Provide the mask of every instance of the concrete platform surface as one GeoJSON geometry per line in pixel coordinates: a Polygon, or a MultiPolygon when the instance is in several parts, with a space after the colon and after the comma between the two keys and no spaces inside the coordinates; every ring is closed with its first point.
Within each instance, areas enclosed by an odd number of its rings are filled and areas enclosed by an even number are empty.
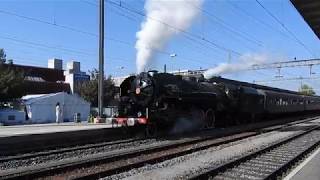
{"type": "Polygon", "coordinates": [[[122,129],[116,128],[118,127],[112,128],[112,124],[98,124],[78,123],[68,122],[70,123],[50,124],[38,124],[28,125],[6,126],[0,126],[0,156],[6,156],[24,153],[67,147],[96,143],[117,140],[131,137],[129,133],[125,133],[122,129]]]}
{"type": "Polygon", "coordinates": [[[5,126],[0,126],[0,138],[14,136],[20,136],[36,134],[42,134],[53,133],[62,132],[75,131],[88,130],[101,129],[108,128],[112,128],[112,124],[98,124],[78,123],[69,122],[67,123],[63,123],[55,124],[57,123],[45,124],[39,124],[25,125],[5,126]]]}
{"type": "Polygon", "coordinates": [[[286,180],[320,180],[320,148],[319,148],[315,151],[306,159],[290,173],[283,179],[286,180]]]}

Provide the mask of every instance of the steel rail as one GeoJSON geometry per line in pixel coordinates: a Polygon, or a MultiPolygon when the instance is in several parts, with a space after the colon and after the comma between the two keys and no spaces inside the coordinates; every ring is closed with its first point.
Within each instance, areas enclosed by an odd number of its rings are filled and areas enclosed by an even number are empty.
{"type": "MultiPolygon", "coordinates": [[[[48,176],[63,172],[80,168],[89,167],[94,165],[113,162],[121,160],[135,157],[141,154],[149,154],[157,152],[165,151],[171,148],[176,148],[182,146],[187,146],[192,144],[199,143],[212,140],[214,138],[218,138],[217,136],[213,137],[208,136],[206,137],[202,137],[178,141],[160,145],[145,147],[141,147],[134,150],[122,150],[115,152],[100,154],[96,154],[83,159],[69,160],[54,163],[39,167],[28,167],[20,169],[16,169],[11,171],[0,172],[0,178],[8,179],[15,178],[33,178],[37,177],[48,176]]],[[[134,167],[138,167],[146,163],[152,163],[169,159],[174,157],[183,155],[215,146],[230,142],[235,141],[262,133],[271,131],[295,124],[313,120],[318,117],[312,117],[294,122],[290,122],[283,125],[272,128],[268,130],[255,129],[255,133],[251,130],[246,130],[250,132],[250,133],[238,138],[231,139],[224,141],[221,140],[217,142],[214,142],[183,151],[174,153],[170,155],[152,159],[142,162],[135,164],[130,164],[102,172],[94,174],[83,176],[83,178],[88,178],[99,177],[102,175],[109,175],[113,172],[120,172],[134,167]]],[[[230,133],[223,136],[231,136],[241,132],[228,132],[230,133]]],[[[220,135],[220,137],[224,135],[220,135]]]]}
{"type": "MultiPolygon", "coordinates": [[[[314,125],[316,126],[311,128],[306,131],[299,133],[298,134],[285,139],[285,140],[278,142],[272,144],[260,150],[246,154],[236,159],[232,160],[229,161],[216,167],[212,167],[212,168],[207,170],[207,171],[200,174],[194,174],[196,175],[190,177],[190,179],[194,180],[195,179],[208,179],[212,177],[214,180],[214,176],[216,176],[220,173],[226,172],[226,171],[235,167],[238,165],[256,157],[272,150],[280,146],[293,141],[300,137],[320,128],[320,125],[314,125]]],[[[310,151],[315,147],[319,145],[320,141],[319,141],[311,147],[307,149],[296,157],[291,160],[283,166],[275,171],[269,175],[266,179],[272,179],[278,175],[278,173],[288,168],[289,164],[291,164],[294,162],[303,155],[310,151]]]]}
{"type": "MultiPolygon", "coordinates": [[[[73,161],[72,160],[66,161],[58,162],[52,165],[32,168],[27,168],[20,170],[19,169],[11,171],[0,173],[0,177],[4,179],[23,178],[23,179],[27,178],[30,179],[49,176],[61,173],[67,171],[88,167],[99,164],[108,163],[113,163],[120,160],[132,158],[143,154],[145,155],[157,152],[165,151],[169,149],[207,141],[212,139],[209,137],[205,138],[202,138],[190,140],[184,140],[179,143],[169,143],[165,145],[157,145],[149,147],[143,147],[132,150],[124,150],[120,152],[115,153],[97,154],[97,155],[82,159],[73,161]]],[[[239,138],[232,138],[225,141],[221,140],[217,142],[214,142],[208,145],[202,146],[192,149],[187,149],[183,151],[166,156],[168,157],[163,157],[151,160],[153,162],[161,159],[170,158],[189,153],[214,146],[235,141],[252,136],[257,135],[257,132],[252,132],[248,133],[241,133],[239,138]]],[[[128,168],[126,166],[113,169],[110,171],[102,173],[107,174],[114,172],[119,172],[119,170],[128,168]]],[[[93,174],[88,177],[100,176],[102,172],[98,174],[93,174]]],[[[141,165],[149,161],[139,163],[136,165],[141,165]]],[[[135,165],[130,164],[131,168],[135,165]]]]}

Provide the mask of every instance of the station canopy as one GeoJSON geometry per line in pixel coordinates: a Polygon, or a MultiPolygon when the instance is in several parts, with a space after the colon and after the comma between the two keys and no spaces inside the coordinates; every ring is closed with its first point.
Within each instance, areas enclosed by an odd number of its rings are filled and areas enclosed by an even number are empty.
{"type": "Polygon", "coordinates": [[[320,40],[320,0],[291,0],[292,3],[301,15],[311,28],[318,37],[320,40]]]}

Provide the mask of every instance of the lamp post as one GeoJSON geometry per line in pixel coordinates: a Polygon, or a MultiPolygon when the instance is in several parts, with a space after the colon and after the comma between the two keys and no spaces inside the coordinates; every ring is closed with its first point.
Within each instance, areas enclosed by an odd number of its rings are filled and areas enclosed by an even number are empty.
{"type": "MultiPolygon", "coordinates": [[[[178,55],[175,53],[171,53],[173,54],[170,54],[171,59],[172,59],[178,55]]],[[[166,64],[164,64],[164,73],[166,73],[167,69],[166,64]]]]}

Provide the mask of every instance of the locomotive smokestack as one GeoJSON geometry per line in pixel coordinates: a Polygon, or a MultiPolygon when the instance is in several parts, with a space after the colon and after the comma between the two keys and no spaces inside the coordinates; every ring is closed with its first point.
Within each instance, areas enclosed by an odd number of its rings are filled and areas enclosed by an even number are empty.
{"type": "Polygon", "coordinates": [[[145,6],[146,14],[146,19],[142,22],[140,31],[136,33],[137,41],[134,47],[137,49],[136,60],[137,72],[140,73],[149,63],[154,57],[155,51],[159,51],[165,46],[172,36],[186,30],[192,23],[192,22],[199,13],[200,9],[195,7],[201,7],[203,3],[203,0],[188,0],[187,2],[183,0],[176,0],[172,1],[168,0],[146,0],[145,6]]]}
{"type": "Polygon", "coordinates": [[[164,73],[166,73],[167,72],[166,68],[166,64],[164,64],[164,73]]]}

